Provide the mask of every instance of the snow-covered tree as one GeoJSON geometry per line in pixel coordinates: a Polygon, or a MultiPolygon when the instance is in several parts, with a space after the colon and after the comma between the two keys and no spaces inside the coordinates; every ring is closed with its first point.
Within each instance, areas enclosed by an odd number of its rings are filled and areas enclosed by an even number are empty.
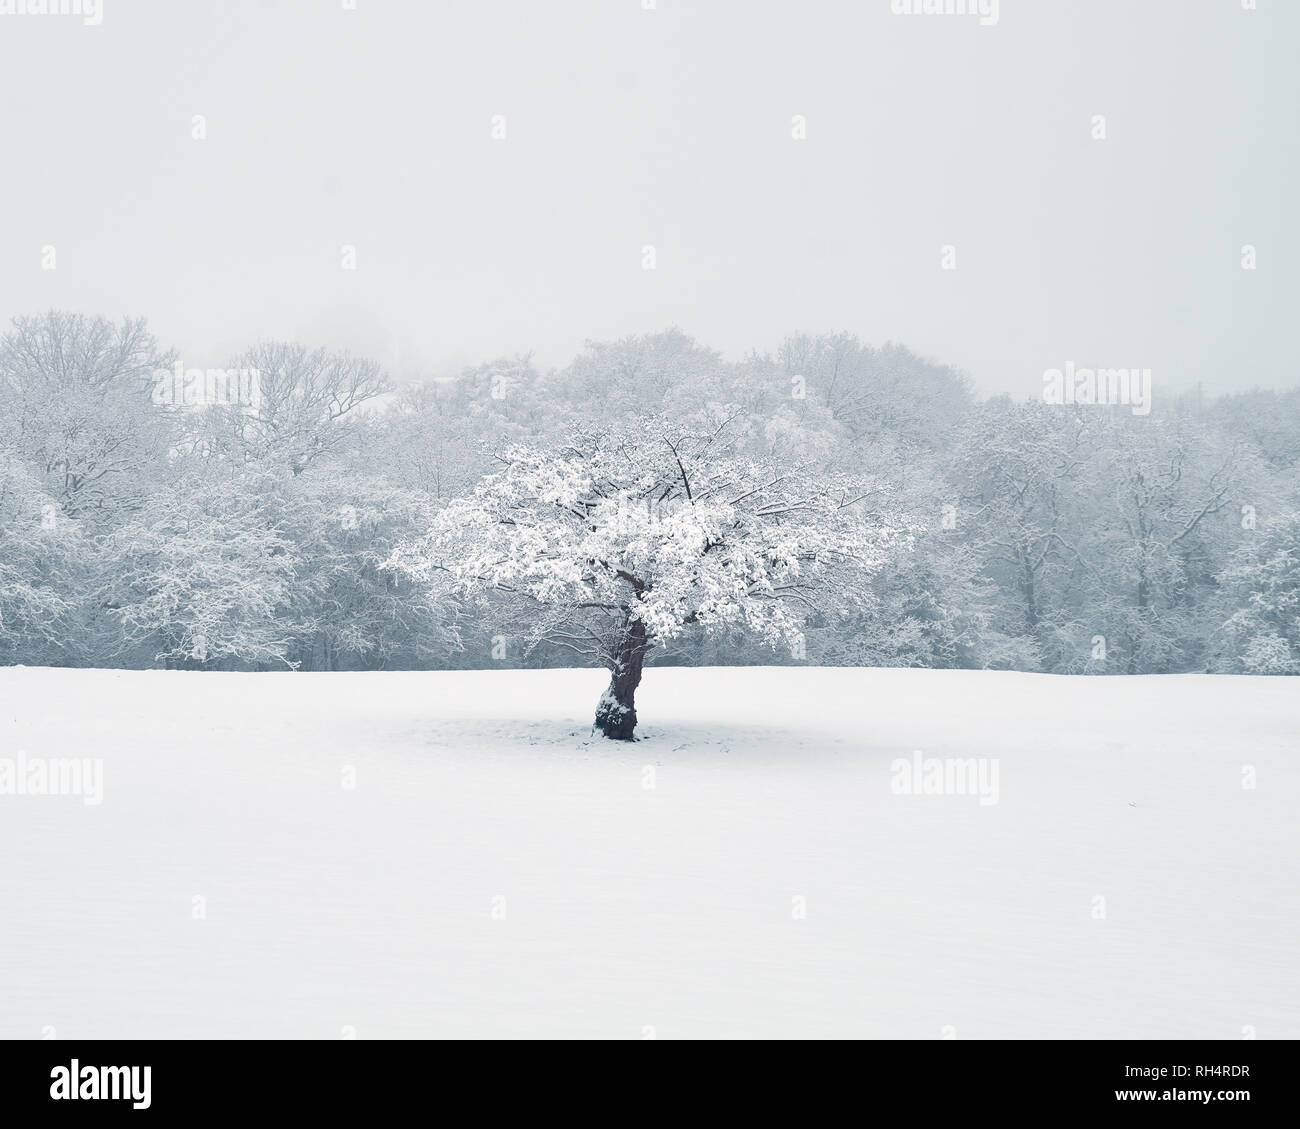
{"type": "Polygon", "coordinates": [[[1190,418],[1138,417],[1116,413],[1097,433],[1098,450],[1089,467],[1090,486],[1084,492],[1098,501],[1096,512],[1084,512],[1085,600],[1102,636],[1121,643],[1125,673],[1171,672],[1197,660],[1207,631],[1198,628],[1198,588],[1212,584],[1222,540],[1222,526],[1231,520],[1241,488],[1243,457],[1239,443],[1210,435],[1199,421],[1190,418]]]}
{"type": "Polygon", "coordinates": [[[1232,652],[1218,665],[1229,671],[1256,674],[1300,674],[1300,513],[1288,513],[1265,523],[1247,536],[1220,577],[1226,602],[1234,610],[1222,629],[1232,652]]]}
{"type": "Polygon", "coordinates": [[[151,488],[151,477],[166,457],[172,423],[167,414],[157,411],[151,402],[158,375],[170,367],[175,355],[161,348],[142,320],[125,320],[117,325],[104,319],[54,311],[37,317],[17,318],[0,340],[0,414],[4,419],[0,442],[6,452],[20,457],[69,516],[101,524],[113,521],[118,511],[133,505],[151,488]]]}
{"type": "Polygon", "coordinates": [[[1300,390],[1160,397],[1148,417],[1119,406],[974,401],[964,376],[893,345],[875,348],[847,334],[791,335],[775,350],[729,360],[677,330],[588,344],[569,365],[543,372],[525,352],[390,392],[379,364],[344,353],[266,341],[233,358],[231,371],[182,369],[143,324],[56,311],[17,320],[0,334],[0,662],[113,666],[172,665],[373,669],[556,665],[577,649],[616,671],[604,719],[630,730],[632,693],[646,651],[657,664],[807,663],[1009,668],[1063,673],[1300,672],[1289,583],[1300,447],[1300,390]],[[900,512],[915,516],[916,540],[883,536],[866,551],[849,538],[892,529],[900,512]],[[832,508],[862,480],[890,485],[843,513],[832,508]],[[732,404],[720,434],[710,413],[732,404]],[[709,587],[745,582],[723,600],[709,587]],[[865,511],[889,508],[875,527],[865,511]],[[416,576],[385,567],[400,558],[416,576]],[[565,510],[556,483],[573,492],[565,510]]]}
{"type": "Polygon", "coordinates": [[[545,385],[553,398],[579,409],[586,420],[602,420],[634,415],[653,414],[681,407],[685,401],[704,406],[697,398],[700,391],[716,386],[726,367],[719,354],[675,328],[659,333],[627,337],[613,342],[589,341],[569,365],[548,378],[545,385]],[[618,389],[617,397],[607,395],[612,386],[618,389]]]}
{"type": "Polygon", "coordinates": [[[353,666],[382,670],[394,664],[426,662],[456,649],[457,639],[447,620],[451,607],[430,601],[424,588],[382,566],[398,541],[413,538],[427,529],[436,509],[431,498],[421,492],[394,488],[375,478],[307,473],[284,484],[275,502],[277,525],[292,542],[297,563],[286,614],[294,641],[293,652],[298,669],[342,669],[353,666]]]}
{"type": "Polygon", "coordinates": [[[607,666],[612,678],[597,707],[596,724],[608,738],[631,740],[637,719],[634,697],[648,652],[695,626],[707,632],[740,629],[770,645],[801,652],[803,619],[810,610],[834,613],[854,607],[865,580],[908,533],[907,521],[892,509],[885,486],[759,460],[743,450],[746,426],[740,412],[720,410],[687,425],[657,417],[633,418],[608,430],[580,430],[552,448],[514,447],[501,456],[503,468],[480,482],[472,497],[455,501],[440,513],[426,537],[398,548],[391,563],[424,580],[446,579],[469,594],[504,596],[509,613],[527,622],[530,646],[548,639],[607,666]]]}
{"type": "Polygon", "coordinates": [[[1077,510],[1080,472],[1092,449],[1090,437],[1097,421],[1079,413],[1063,412],[1041,402],[1014,405],[1004,399],[983,406],[970,417],[954,460],[954,483],[961,493],[951,521],[983,553],[988,573],[1003,588],[1004,625],[1008,633],[1032,639],[1048,637],[1064,615],[1063,594],[1079,564],[1078,527],[1070,524],[1077,510]]]}
{"type": "Polygon", "coordinates": [[[84,578],[77,566],[81,538],[75,522],[66,517],[54,496],[41,492],[34,476],[8,458],[0,457],[0,662],[16,656],[24,660],[67,661],[73,628],[70,617],[79,583],[84,578]]]}
{"type": "Polygon", "coordinates": [[[152,645],[156,660],[180,668],[218,667],[226,663],[291,666],[289,634],[281,613],[288,606],[298,564],[293,545],[278,527],[266,499],[272,485],[251,475],[191,475],[153,497],[110,538],[106,551],[112,554],[113,564],[104,599],[121,622],[123,646],[152,645]]]}
{"type": "Polygon", "coordinates": [[[253,409],[219,413],[232,432],[230,441],[249,462],[287,467],[296,477],[315,461],[337,450],[348,434],[348,425],[362,406],[386,393],[388,383],[378,363],[344,353],[309,349],[299,344],[265,341],[242,353],[231,363],[230,370],[245,375],[257,392],[253,409]]]}
{"type": "Polygon", "coordinates": [[[856,438],[873,441],[890,436],[909,447],[943,448],[970,406],[971,394],[968,379],[952,368],[928,362],[900,345],[888,344],[878,349],[862,343],[852,333],[814,335],[794,334],[784,339],[776,355],[788,381],[797,378],[806,398],[826,406],[835,420],[856,438]]]}

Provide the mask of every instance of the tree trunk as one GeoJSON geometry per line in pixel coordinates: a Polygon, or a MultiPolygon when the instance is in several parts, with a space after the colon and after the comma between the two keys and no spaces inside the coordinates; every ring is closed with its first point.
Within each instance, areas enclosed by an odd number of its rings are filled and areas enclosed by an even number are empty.
{"type": "Polygon", "coordinates": [[[632,740],[637,718],[634,702],[635,691],[641,680],[644,660],[648,647],[645,625],[639,620],[632,620],[626,625],[612,671],[610,684],[598,702],[595,724],[607,738],[618,740],[632,740]]]}

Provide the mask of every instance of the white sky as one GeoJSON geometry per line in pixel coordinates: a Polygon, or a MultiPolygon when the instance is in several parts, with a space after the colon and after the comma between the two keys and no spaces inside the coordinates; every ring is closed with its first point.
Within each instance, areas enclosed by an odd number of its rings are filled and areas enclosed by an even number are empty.
{"type": "Polygon", "coordinates": [[[1037,396],[1047,367],[1151,367],[1157,392],[1203,382],[1213,391],[1296,384],[1287,339],[1300,296],[1299,2],[1264,0],[1250,13],[1236,0],[1002,0],[996,27],[969,16],[893,16],[889,0],[660,0],[651,12],[638,0],[357,0],[356,12],[333,0],[104,0],[103,24],[87,28],[77,16],[0,15],[0,318],[57,307],[114,315],[143,313],[189,365],[212,366],[263,334],[358,348],[413,374],[533,349],[542,364],[564,363],[585,340],[678,326],[732,356],[775,345],[786,331],[848,329],[875,343],[893,339],[968,371],[981,391],[1037,396]],[[1258,246],[1259,270],[1241,270],[1241,246],[1258,246]],[[340,245],[357,246],[358,270],[340,269],[340,245]],[[941,245],[957,247],[957,271],[940,271],[941,245]],[[207,115],[208,140],[191,139],[191,115],[207,115]],[[1106,114],[1108,139],[1091,140],[1091,115],[1106,114]],[[808,140],[791,140],[792,115],[806,115],[808,140]],[[57,270],[41,270],[42,245],[57,247],[57,270]],[[657,270],[641,270],[642,245],[655,245],[657,270]],[[492,115],[506,115],[506,140],[491,139],[492,115]]]}

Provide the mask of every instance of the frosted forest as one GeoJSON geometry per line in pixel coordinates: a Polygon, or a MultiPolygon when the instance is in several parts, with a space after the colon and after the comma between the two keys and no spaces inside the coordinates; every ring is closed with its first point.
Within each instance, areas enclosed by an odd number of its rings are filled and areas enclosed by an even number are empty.
{"type": "Polygon", "coordinates": [[[527,356],[500,357],[448,379],[394,382],[377,362],[300,343],[256,342],[222,370],[187,368],[144,322],[56,312],[15,319],[0,341],[0,662],[29,665],[227,670],[379,670],[618,665],[621,650],[648,665],[787,665],[973,668],[1094,675],[1187,672],[1300,673],[1300,494],[1300,390],[1153,396],[1145,413],[1125,404],[979,398],[962,372],[891,343],[871,345],[850,334],[786,336],[775,348],[732,361],[676,330],[589,345],[566,366],[541,372],[527,356]]]}

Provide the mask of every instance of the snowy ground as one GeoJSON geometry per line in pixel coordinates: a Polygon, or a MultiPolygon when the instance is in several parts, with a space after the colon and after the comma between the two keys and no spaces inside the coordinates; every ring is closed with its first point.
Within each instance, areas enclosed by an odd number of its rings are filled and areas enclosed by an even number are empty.
{"type": "Polygon", "coordinates": [[[103,804],[88,807],[80,796],[0,795],[0,1037],[148,1037],[650,1036],[1081,1037],[1300,1037],[1300,680],[1193,676],[1090,679],[990,673],[819,669],[650,669],[639,696],[643,741],[623,746],[590,737],[589,718],[605,679],[598,671],[265,675],[51,671],[0,669],[0,758],[103,758],[103,804]],[[917,751],[934,758],[997,758],[998,796],[894,794],[891,762],[917,751]],[[1243,788],[1243,766],[1253,766],[1257,788],[1243,788]]]}

